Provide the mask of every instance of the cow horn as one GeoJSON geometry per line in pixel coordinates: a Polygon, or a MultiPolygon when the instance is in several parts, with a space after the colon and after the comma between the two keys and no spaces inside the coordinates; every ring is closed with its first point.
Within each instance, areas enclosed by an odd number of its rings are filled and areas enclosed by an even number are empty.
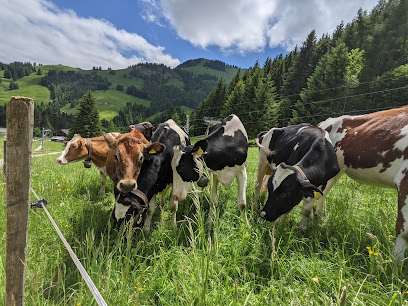
{"type": "Polygon", "coordinates": [[[266,212],[265,211],[261,211],[260,215],[263,219],[266,215],[266,212]]]}

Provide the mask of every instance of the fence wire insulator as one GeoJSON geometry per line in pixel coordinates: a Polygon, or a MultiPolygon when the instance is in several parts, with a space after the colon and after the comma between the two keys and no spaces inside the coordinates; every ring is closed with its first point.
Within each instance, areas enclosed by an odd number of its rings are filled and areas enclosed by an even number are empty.
{"type": "Polygon", "coordinates": [[[38,202],[30,203],[30,208],[44,208],[42,207],[47,205],[47,201],[44,199],[39,199],[41,200],[36,201],[38,202]]]}

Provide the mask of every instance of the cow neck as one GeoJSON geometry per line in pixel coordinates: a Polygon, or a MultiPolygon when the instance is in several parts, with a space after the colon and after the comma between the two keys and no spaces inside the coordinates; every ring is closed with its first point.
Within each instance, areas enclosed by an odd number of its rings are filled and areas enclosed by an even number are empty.
{"type": "Polygon", "coordinates": [[[88,140],[89,145],[88,154],[88,159],[86,160],[91,160],[91,155],[93,150],[93,146],[92,142],[90,138],[86,138],[87,142],[88,140]]]}
{"type": "Polygon", "coordinates": [[[138,189],[135,190],[130,192],[132,193],[140,198],[141,198],[145,205],[145,207],[148,207],[148,202],[149,204],[147,196],[141,191],[138,189]]]}
{"type": "Polygon", "coordinates": [[[291,167],[295,168],[298,172],[299,172],[306,181],[310,181],[309,180],[303,171],[299,166],[295,165],[291,167]]]}

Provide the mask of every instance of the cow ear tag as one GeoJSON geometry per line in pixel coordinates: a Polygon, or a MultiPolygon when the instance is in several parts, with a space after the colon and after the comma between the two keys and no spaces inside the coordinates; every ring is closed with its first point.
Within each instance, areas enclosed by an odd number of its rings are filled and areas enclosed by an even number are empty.
{"type": "Polygon", "coordinates": [[[196,155],[200,155],[204,154],[204,152],[200,146],[199,148],[196,152],[196,155]]]}
{"type": "Polygon", "coordinates": [[[142,214],[141,214],[138,221],[137,220],[137,224],[141,224],[142,220],[142,214]]]}
{"type": "Polygon", "coordinates": [[[319,199],[322,197],[321,193],[317,192],[318,191],[313,191],[314,194],[314,198],[318,200],[319,199]]]}
{"type": "Polygon", "coordinates": [[[156,150],[152,148],[149,152],[149,154],[155,154],[156,152],[156,150]]]}

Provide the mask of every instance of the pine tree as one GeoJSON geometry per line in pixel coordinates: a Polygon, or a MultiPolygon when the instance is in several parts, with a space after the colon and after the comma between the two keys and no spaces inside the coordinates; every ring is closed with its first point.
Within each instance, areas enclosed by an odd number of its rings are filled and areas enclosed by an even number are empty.
{"type": "Polygon", "coordinates": [[[93,93],[90,91],[81,98],[79,107],[79,111],[72,121],[70,130],[69,134],[69,138],[72,138],[74,134],[79,134],[83,137],[92,137],[101,136],[102,132],[98,109],[96,105],[96,101],[93,93]]]}
{"type": "Polygon", "coordinates": [[[300,93],[300,100],[297,102],[293,111],[293,117],[290,122],[292,124],[307,122],[312,124],[316,124],[328,117],[328,114],[336,115],[344,111],[345,104],[345,100],[338,97],[345,97],[347,86],[347,74],[354,71],[350,66],[352,62],[351,59],[353,52],[348,53],[347,48],[343,42],[326,54],[319,62],[314,72],[307,82],[307,88],[300,93]]]}

